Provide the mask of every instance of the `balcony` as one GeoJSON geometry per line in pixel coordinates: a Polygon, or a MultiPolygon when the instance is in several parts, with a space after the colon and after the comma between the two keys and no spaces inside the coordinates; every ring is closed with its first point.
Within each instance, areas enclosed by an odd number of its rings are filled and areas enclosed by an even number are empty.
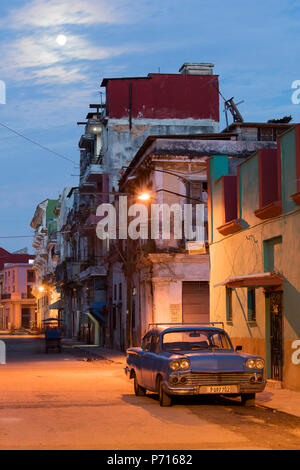
{"type": "Polygon", "coordinates": [[[9,293],[5,294],[1,294],[1,300],[6,300],[11,299],[11,294],[9,293]]]}
{"type": "Polygon", "coordinates": [[[107,270],[102,266],[90,266],[84,270],[80,273],[79,277],[81,281],[93,278],[93,277],[102,276],[106,276],[107,274],[107,270]]]}
{"type": "Polygon", "coordinates": [[[94,136],[91,134],[83,134],[80,139],[79,144],[79,148],[81,149],[85,149],[89,148],[93,145],[94,141],[94,136]]]}
{"type": "Polygon", "coordinates": [[[94,183],[98,181],[100,176],[103,174],[103,170],[100,165],[101,164],[95,163],[91,163],[86,169],[83,175],[81,183],[84,185],[86,183],[94,183]]]}

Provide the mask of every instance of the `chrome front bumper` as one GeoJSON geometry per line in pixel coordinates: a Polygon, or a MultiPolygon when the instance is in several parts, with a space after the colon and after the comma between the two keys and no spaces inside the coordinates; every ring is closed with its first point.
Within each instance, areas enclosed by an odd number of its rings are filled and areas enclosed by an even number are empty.
{"type": "MultiPolygon", "coordinates": [[[[170,395],[199,395],[199,387],[202,385],[192,386],[171,386],[167,381],[163,381],[163,388],[166,393],[170,395]]],[[[239,390],[238,394],[244,394],[259,393],[263,391],[266,385],[266,381],[260,383],[250,384],[249,385],[243,384],[239,384],[239,390]]],[[[224,395],[227,393],[222,393],[220,394],[224,395]]],[[[214,385],[216,384],[211,384],[214,385]]]]}

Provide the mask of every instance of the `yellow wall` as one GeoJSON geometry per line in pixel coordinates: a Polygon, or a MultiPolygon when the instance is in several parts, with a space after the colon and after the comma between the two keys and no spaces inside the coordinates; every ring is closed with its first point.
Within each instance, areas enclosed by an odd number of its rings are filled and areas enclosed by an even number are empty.
{"type": "MultiPolygon", "coordinates": [[[[226,321],[226,286],[213,287],[224,281],[230,276],[246,275],[264,272],[264,264],[263,241],[282,235],[282,244],[276,247],[274,263],[276,269],[284,276],[283,289],[283,323],[284,357],[283,382],[286,387],[300,390],[300,365],[293,365],[291,361],[292,352],[291,345],[292,340],[300,339],[300,262],[299,258],[300,248],[300,208],[295,211],[271,220],[262,223],[257,219],[256,225],[240,232],[224,238],[222,242],[213,243],[210,247],[211,265],[210,288],[210,309],[211,321],[226,321]]],[[[256,323],[252,324],[247,321],[247,288],[237,288],[233,293],[232,301],[233,309],[233,322],[226,324],[226,329],[236,344],[242,344],[245,352],[258,353],[265,357],[266,342],[265,337],[266,311],[264,289],[259,287],[256,291],[256,323]]]]}

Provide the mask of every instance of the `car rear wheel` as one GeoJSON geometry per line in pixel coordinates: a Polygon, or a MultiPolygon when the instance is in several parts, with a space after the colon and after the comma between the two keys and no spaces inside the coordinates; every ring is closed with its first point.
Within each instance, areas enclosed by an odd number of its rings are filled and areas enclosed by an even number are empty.
{"type": "Polygon", "coordinates": [[[134,379],[134,387],[135,395],[138,396],[145,396],[146,394],[146,389],[142,387],[139,385],[135,374],[134,379]]]}
{"type": "Polygon", "coordinates": [[[250,393],[248,394],[242,394],[241,397],[241,401],[242,405],[247,407],[251,407],[255,406],[255,393],[250,393]]]}
{"type": "Polygon", "coordinates": [[[158,382],[159,398],[159,402],[162,407],[172,406],[172,400],[171,396],[166,393],[163,389],[163,385],[161,377],[158,382]]]}

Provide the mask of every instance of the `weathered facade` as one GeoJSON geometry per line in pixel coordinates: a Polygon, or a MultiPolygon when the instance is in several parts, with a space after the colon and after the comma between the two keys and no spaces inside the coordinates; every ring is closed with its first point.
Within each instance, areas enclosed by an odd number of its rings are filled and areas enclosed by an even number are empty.
{"type": "Polygon", "coordinates": [[[2,286],[3,290],[1,294],[0,304],[1,310],[0,325],[0,329],[6,329],[13,330],[22,328],[29,329],[36,327],[37,323],[36,300],[33,291],[36,284],[36,271],[33,266],[33,264],[25,263],[6,263],[2,272],[3,278],[3,282],[2,286]]]}
{"type": "MultiPolygon", "coordinates": [[[[149,228],[146,240],[120,240],[111,244],[110,268],[108,281],[109,305],[109,326],[107,333],[109,346],[123,348],[131,344],[138,345],[149,323],[209,322],[209,254],[206,243],[208,225],[207,210],[207,180],[206,163],[209,155],[232,155],[231,164],[233,168],[258,148],[276,148],[276,142],[239,141],[234,133],[206,134],[187,136],[149,136],[128,167],[119,184],[120,194],[127,193],[132,195],[128,198],[128,205],[138,201],[136,197],[145,190],[154,195],[146,206],[149,212],[153,204],[166,204],[169,208],[176,203],[181,205],[183,215],[185,204],[202,204],[204,209],[204,228],[202,237],[196,241],[190,241],[184,230],[180,239],[174,239],[173,226],[169,240],[163,240],[161,234],[154,240],[149,228]]],[[[119,212],[121,203],[119,198],[117,205],[119,212]]],[[[162,212],[158,223],[162,226],[162,212]]],[[[193,231],[197,227],[193,219],[193,231]]],[[[153,215],[149,213],[149,218],[153,219],[153,215]]]]}
{"type": "Polygon", "coordinates": [[[297,362],[295,341],[300,338],[300,318],[298,314],[298,307],[300,300],[300,274],[299,267],[300,247],[298,234],[300,227],[299,193],[300,159],[300,124],[279,135],[277,149],[260,150],[238,165],[235,169],[230,166],[230,157],[212,157],[209,162],[209,217],[211,228],[209,237],[211,262],[210,297],[210,313],[212,321],[223,321],[235,345],[241,344],[246,352],[255,353],[265,357],[267,378],[272,379],[288,388],[300,390],[299,364],[297,362]]]}
{"type": "Polygon", "coordinates": [[[68,256],[60,261],[57,271],[57,282],[61,289],[66,327],[68,336],[86,337],[90,342],[101,343],[105,342],[107,334],[107,317],[108,305],[111,295],[107,289],[107,272],[109,252],[109,246],[96,238],[96,225],[99,219],[96,215],[97,207],[103,202],[113,201],[111,192],[117,189],[121,169],[128,166],[136,153],[150,134],[199,134],[218,131],[219,119],[218,77],[213,75],[213,64],[194,64],[191,70],[186,63],[179,74],[150,74],[146,77],[104,79],[102,85],[106,90],[106,104],[90,105],[92,111],[86,117],[84,124],[85,130],[79,141],[80,155],[80,173],[79,186],[70,190],[70,197],[73,201],[65,222],[61,228],[62,238],[68,250],[68,256]]]}
{"type": "Polygon", "coordinates": [[[58,218],[59,235],[58,244],[58,251],[60,255],[60,261],[56,269],[56,280],[57,286],[61,293],[62,316],[64,320],[66,335],[97,344],[103,344],[105,321],[103,314],[106,304],[106,286],[105,279],[106,271],[103,266],[102,245],[97,243],[96,232],[95,211],[99,202],[89,195],[80,194],[80,188],[74,188],[70,190],[65,190],[60,197],[56,211],[58,218]]]}
{"type": "Polygon", "coordinates": [[[9,329],[13,325],[14,327],[14,318],[11,314],[14,310],[18,309],[17,322],[18,326],[20,326],[22,322],[20,314],[21,302],[28,303],[26,299],[30,300],[30,318],[31,326],[34,322],[34,316],[35,312],[34,305],[35,303],[31,296],[31,290],[27,287],[25,279],[23,275],[24,270],[24,266],[33,270],[32,264],[34,260],[35,256],[27,253],[27,249],[14,253],[10,253],[6,250],[0,247],[0,329],[9,329]],[[20,265],[22,273],[20,277],[20,284],[18,273],[20,265]],[[8,269],[8,266],[15,266],[13,270],[8,269]],[[25,282],[21,283],[21,277],[23,277],[25,282]],[[6,276],[4,271],[7,271],[6,276]],[[15,305],[18,305],[16,309],[15,305]]]}
{"type": "Polygon", "coordinates": [[[118,188],[119,172],[122,166],[127,166],[149,135],[199,134],[204,133],[214,133],[219,131],[219,109],[218,76],[213,75],[213,64],[194,64],[192,70],[187,63],[182,67],[179,74],[150,74],[146,77],[104,79],[101,85],[106,89],[106,108],[101,116],[102,128],[102,172],[110,175],[110,187],[118,188]]]}
{"type": "Polygon", "coordinates": [[[57,219],[54,212],[57,204],[57,200],[46,199],[37,206],[32,220],[30,225],[35,231],[33,244],[36,254],[34,265],[37,271],[37,284],[33,292],[37,301],[37,327],[42,328],[44,320],[49,317],[57,317],[59,313],[59,302],[60,296],[56,289],[54,272],[59,258],[56,247],[57,243],[57,219]]]}

